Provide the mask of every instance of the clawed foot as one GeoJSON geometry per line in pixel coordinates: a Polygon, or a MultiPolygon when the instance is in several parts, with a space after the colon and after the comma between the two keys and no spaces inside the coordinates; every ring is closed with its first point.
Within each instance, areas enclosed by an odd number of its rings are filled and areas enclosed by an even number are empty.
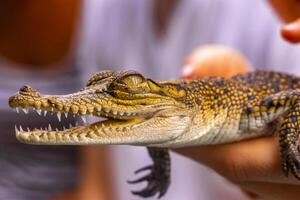
{"type": "Polygon", "coordinates": [[[283,171],[286,177],[289,173],[289,170],[296,178],[300,180],[300,155],[298,151],[293,151],[289,153],[288,153],[284,156],[283,157],[283,171]]]}
{"type": "Polygon", "coordinates": [[[132,181],[128,181],[128,183],[133,184],[139,183],[144,181],[148,181],[147,187],[139,191],[132,191],[133,195],[138,195],[144,197],[149,197],[153,196],[157,193],[159,193],[159,194],[158,198],[162,197],[166,192],[170,183],[170,176],[168,172],[166,174],[165,170],[155,166],[156,165],[151,165],[144,167],[136,171],[135,170],[135,174],[139,174],[138,173],[146,170],[150,170],[150,173],[136,180],[132,181]]]}

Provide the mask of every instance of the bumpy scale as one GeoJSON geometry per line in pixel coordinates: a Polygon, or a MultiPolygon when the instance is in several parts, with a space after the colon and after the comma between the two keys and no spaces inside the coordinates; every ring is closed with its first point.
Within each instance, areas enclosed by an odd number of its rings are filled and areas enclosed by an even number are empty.
{"type": "Polygon", "coordinates": [[[300,79],[283,73],[259,71],[233,77],[227,80],[211,77],[192,80],[162,81],[154,81],[134,71],[121,72],[103,71],[96,74],[89,80],[84,88],[78,92],[66,95],[42,95],[36,90],[28,86],[23,86],[17,94],[9,98],[9,106],[19,111],[20,107],[26,114],[29,108],[34,108],[41,116],[41,112],[57,114],[60,121],[62,111],[66,116],[73,115],[78,115],[82,117],[89,115],[106,118],[106,120],[90,124],[79,125],[54,131],[50,125],[48,129],[25,130],[16,127],[16,136],[19,141],[30,144],[67,145],[108,144],[123,144],[147,146],[151,157],[154,163],[137,171],[151,170],[149,174],[130,183],[138,183],[142,181],[148,181],[148,185],[142,191],[133,191],[133,194],[148,197],[159,193],[159,197],[163,196],[167,190],[170,183],[170,160],[167,148],[235,142],[244,139],[279,133],[283,171],[286,176],[291,172],[296,178],[300,179],[299,129],[300,113],[300,79]]]}

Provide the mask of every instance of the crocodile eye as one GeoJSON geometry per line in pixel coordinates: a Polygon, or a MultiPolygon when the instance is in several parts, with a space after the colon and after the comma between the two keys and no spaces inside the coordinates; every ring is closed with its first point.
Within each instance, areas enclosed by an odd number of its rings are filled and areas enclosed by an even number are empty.
{"type": "Polygon", "coordinates": [[[142,75],[134,74],[136,75],[129,75],[124,77],[119,81],[122,83],[128,85],[137,85],[143,82],[144,82],[144,77],[140,76],[142,75]]]}

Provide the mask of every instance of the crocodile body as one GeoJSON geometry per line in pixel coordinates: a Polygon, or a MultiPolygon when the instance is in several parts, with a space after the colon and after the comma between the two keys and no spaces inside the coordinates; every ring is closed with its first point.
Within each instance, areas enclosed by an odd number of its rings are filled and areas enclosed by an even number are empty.
{"type": "Polygon", "coordinates": [[[146,146],[154,163],[137,171],[149,170],[150,174],[129,183],[138,183],[142,181],[148,181],[148,185],[142,191],[133,191],[134,194],[146,197],[152,196],[159,192],[159,197],[164,195],[170,183],[170,160],[167,148],[226,143],[267,135],[279,134],[283,172],[286,176],[291,172],[296,178],[300,179],[299,135],[300,107],[300,78],[283,73],[259,71],[238,75],[226,80],[221,78],[211,77],[189,80],[163,81],[154,81],[136,72],[131,71],[123,72],[102,71],[96,74],[89,80],[84,88],[78,92],[66,95],[42,95],[36,90],[28,86],[23,86],[18,93],[8,99],[10,107],[17,109],[22,108],[26,113],[28,108],[34,108],[40,115],[41,111],[56,113],[61,119],[61,113],[78,115],[82,117],[89,114],[98,117],[103,117],[107,120],[54,131],[50,125],[48,129],[23,130],[16,128],[16,137],[20,142],[32,144],[68,145],[105,144],[124,144],[146,146]]]}

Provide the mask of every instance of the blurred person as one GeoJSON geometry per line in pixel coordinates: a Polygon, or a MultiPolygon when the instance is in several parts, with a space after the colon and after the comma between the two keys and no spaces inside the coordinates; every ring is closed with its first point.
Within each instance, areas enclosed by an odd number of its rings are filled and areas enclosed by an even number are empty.
{"type": "MultiPolygon", "coordinates": [[[[19,87],[30,79],[30,84],[36,86],[44,92],[68,92],[61,85],[67,86],[70,81],[65,80],[80,81],[71,85],[69,89],[75,89],[77,84],[84,81],[95,71],[105,69],[121,70],[130,69],[138,70],[155,79],[167,79],[180,77],[181,65],[186,55],[198,46],[209,43],[216,43],[231,47],[239,51],[248,58],[250,63],[259,69],[286,70],[291,73],[300,74],[294,67],[299,63],[297,56],[300,48],[290,46],[282,41],[277,31],[280,24],[265,2],[258,0],[251,1],[219,0],[215,1],[207,0],[172,1],[109,0],[88,0],[83,3],[81,21],[77,24],[77,28],[71,29],[68,37],[58,40],[49,41],[47,37],[42,42],[59,47],[71,46],[69,37],[77,31],[78,36],[72,51],[67,48],[59,48],[49,52],[40,50],[50,48],[43,46],[30,54],[25,47],[22,55],[28,53],[39,59],[30,59],[26,61],[43,64],[43,59],[54,53],[61,52],[49,60],[62,60],[66,61],[60,66],[75,66],[75,68],[65,68],[67,73],[60,72],[63,82],[56,81],[58,76],[40,78],[55,82],[55,86],[51,89],[40,87],[44,84],[32,82],[38,75],[27,77],[27,81],[20,78],[24,75],[17,76],[0,73],[9,79],[17,79],[21,83],[6,80],[0,82],[4,85],[15,84],[19,87]],[[283,69],[278,66],[289,66],[283,69]],[[69,56],[70,60],[65,59],[69,56]]],[[[8,187],[0,187],[7,189],[6,194],[15,195],[15,199],[28,196],[28,199],[42,199],[47,197],[55,191],[62,191],[65,186],[74,185],[73,177],[76,173],[76,162],[63,162],[67,167],[67,171],[72,173],[64,176],[57,172],[62,168],[55,167],[51,161],[46,155],[57,155],[57,147],[53,147],[50,153],[45,153],[41,147],[25,147],[35,149],[36,154],[42,157],[42,162],[33,155],[31,163],[23,162],[28,156],[21,156],[23,160],[16,155],[22,155],[23,151],[9,152],[5,155],[12,155],[17,158],[15,162],[20,168],[15,169],[12,165],[2,166],[2,172],[8,172],[2,180],[8,180],[14,184],[20,182],[16,178],[6,177],[17,172],[21,174],[23,182],[17,189],[22,188],[32,176],[40,178],[30,184],[31,188],[23,187],[24,191],[15,193],[8,187]],[[46,179],[48,173],[36,173],[41,170],[33,170],[28,178],[23,176],[29,170],[21,171],[25,168],[34,169],[38,166],[42,166],[47,170],[55,170],[51,174],[52,182],[44,185],[39,182],[46,179]],[[47,191],[38,191],[31,190],[38,186],[48,186],[47,191]],[[39,198],[30,194],[30,193],[45,195],[39,198]],[[62,183],[62,179],[68,182],[62,186],[55,183],[62,183]]],[[[205,167],[197,165],[178,155],[172,155],[172,184],[164,199],[205,199],[209,200],[218,199],[248,199],[243,193],[229,182],[205,167]]],[[[118,194],[117,199],[133,199],[129,191],[135,186],[130,186],[125,183],[135,169],[151,161],[146,156],[145,148],[131,147],[111,147],[114,170],[114,186],[118,194]]],[[[15,92],[19,88],[3,89],[2,96],[7,98],[11,92],[15,92]]],[[[20,51],[20,48],[8,48],[11,44],[5,39],[1,40],[12,53],[20,51]]],[[[4,125],[4,132],[13,136],[13,126],[4,125]]],[[[74,159],[74,155],[64,151],[60,155],[68,159],[74,159]]],[[[8,123],[15,122],[16,116],[6,117],[8,123]]],[[[45,25],[44,30],[54,30],[48,37],[55,35],[55,30],[45,25]]],[[[99,155],[99,160],[85,161],[99,164],[102,159],[99,155]]],[[[12,60],[20,61],[16,57],[5,55],[12,60]]],[[[18,150],[21,145],[11,147],[18,150]]],[[[66,28],[68,23],[67,22],[61,26],[66,28]]],[[[7,66],[7,61],[3,62],[3,66],[7,66]]],[[[51,66],[59,70],[56,64],[51,66]]],[[[10,149],[4,146],[4,152],[10,149]]],[[[46,12],[36,5],[41,12],[46,12]]],[[[34,38],[30,33],[27,37],[34,38]]],[[[37,124],[42,123],[34,119],[37,124]]],[[[58,8],[55,4],[51,7],[58,8]]],[[[64,22],[59,17],[59,22],[64,22]]],[[[29,26],[26,30],[32,30],[29,26]]],[[[94,179],[89,176],[89,180],[94,179]]]]}
{"type": "MultiPolygon", "coordinates": [[[[90,158],[85,156],[85,148],[79,153],[78,148],[58,146],[34,146],[22,144],[15,140],[14,126],[22,124],[23,129],[38,127],[47,128],[50,121],[52,128],[66,126],[71,122],[74,126],[75,120],[71,118],[67,120],[62,115],[62,124],[59,125],[57,117],[48,113],[45,119],[32,111],[28,115],[22,114],[17,115],[8,108],[7,98],[19,89],[22,85],[27,84],[38,88],[45,93],[65,94],[78,90],[82,86],[78,69],[74,65],[74,49],[72,49],[76,44],[76,33],[82,7],[81,0],[69,1],[51,0],[42,2],[37,0],[21,1],[2,0],[0,4],[0,101],[0,128],[1,132],[0,145],[0,199],[21,200],[40,200],[53,198],[70,199],[78,198],[78,194],[60,195],[56,196],[60,193],[76,188],[78,180],[86,180],[79,172],[84,166],[79,165],[80,160],[86,161],[90,158]]],[[[105,182],[105,176],[97,178],[99,187],[97,191],[98,198],[102,192],[102,199],[111,199],[102,190],[107,189],[104,183],[102,188],[100,183],[105,182]]],[[[103,161],[105,161],[104,149],[97,152],[103,161]]],[[[98,175],[106,167],[98,166],[98,175]]]]}

